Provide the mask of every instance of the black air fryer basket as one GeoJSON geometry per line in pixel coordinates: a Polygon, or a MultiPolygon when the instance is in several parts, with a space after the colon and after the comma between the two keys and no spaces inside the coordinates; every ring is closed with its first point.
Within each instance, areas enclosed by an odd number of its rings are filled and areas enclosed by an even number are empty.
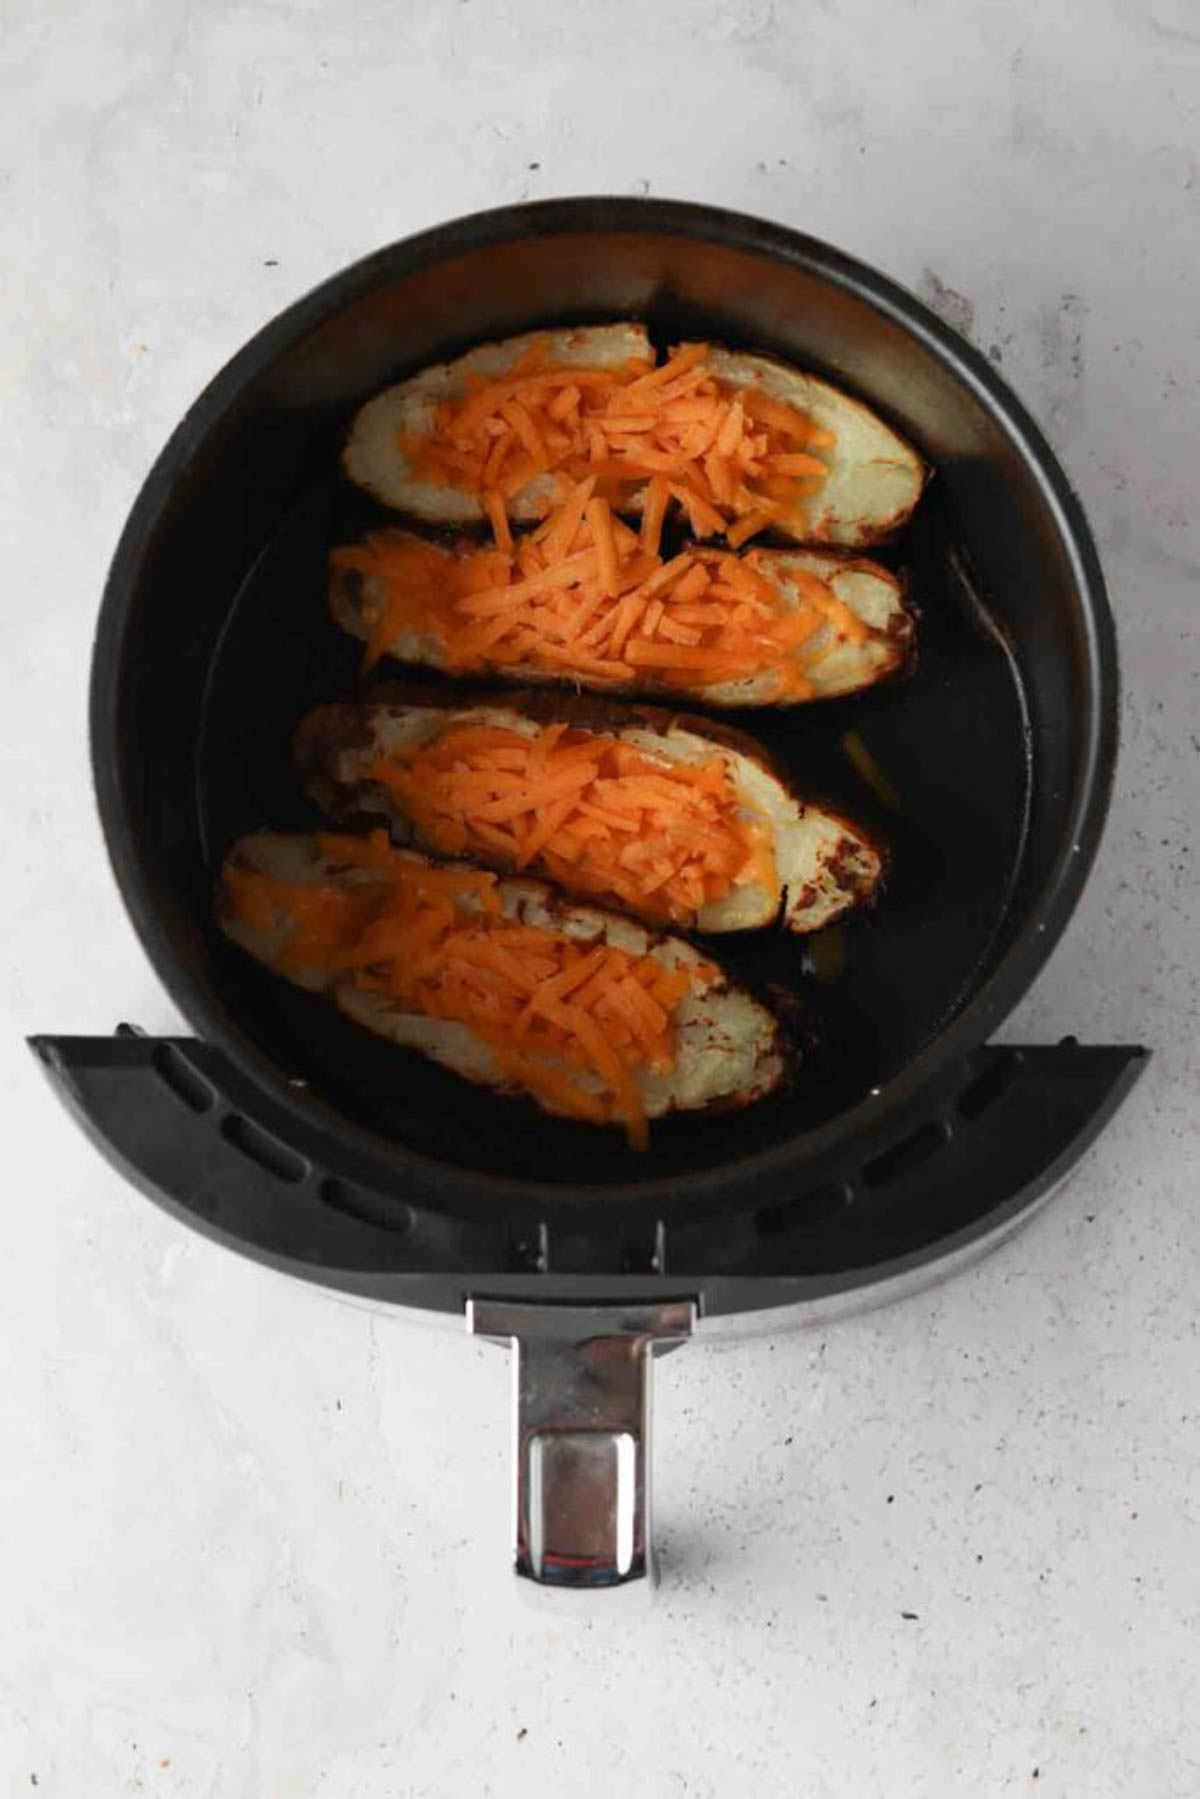
{"type": "Polygon", "coordinates": [[[988,1047],[987,1039],[1030,985],[1076,904],[1103,826],[1116,747],[1117,677],[1113,629],[1094,547],[1078,503],[1038,430],[993,368],[902,289],[821,243],[742,216],[675,203],[595,198],[481,213],[389,247],[335,277],[265,327],[211,384],[172,437],[138,497],[108,577],[93,660],[92,754],[103,827],[126,906],[157,970],[197,1036],[159,1041],[123,1025],[111,1039],[38,1038],[34,1046],[67,1102],[106,1153],[156,1200],[208,1235],[281,1270],[386,1303],[465,1315],[472,1329],[515,1343],[518,1392],[517,1566],[543,1582],[615,1584],[646,1571],[649,1545],[646,1430],[650,1350],[739,1320],[782,1321],[886,1296],[944,1273],[1010,1232],[1050,1192],[1124,1096],[1144,1060],[1138,1049],[1094,1046],[988,1047]],[[339,438],[358,404],[389,382],[478,342],[541,326],[643,318],[657,344],[707,337],[813,368],[866,399],[916,444],[937,472],[912,528],[895,550],[919,609],[920,662],[913,677],[853,698],[743,719],[801,784],[876,822],[893,852],[886,900],[822,947],[774,932],[721,943],[733,976],[787,994],[808,1050],[794,1086],[743,1113],[667,1118],[642,1156],[613,1134],[546,1118],[376,1042],[318,1002],[249,965],[212,923],[213,875],[233,838],[264,823],[307,830],[317,822],[287,768],[288,736],[304,709],[353,690],[359,652],[327,619],[324,555],[364,512],[337,472],[339,438]],[[847,751],[847,734],[886,775],[884,809],[847,751]]]}

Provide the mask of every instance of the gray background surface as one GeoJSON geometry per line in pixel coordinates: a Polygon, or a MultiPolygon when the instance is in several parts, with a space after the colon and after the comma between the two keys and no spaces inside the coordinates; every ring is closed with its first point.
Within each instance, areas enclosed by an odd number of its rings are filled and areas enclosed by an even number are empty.
{"type": "Polygon", "coordinates": [[[3,439],[0,506],[9,580],[3,613],[5,876],[0,1073],[7,1168],[0,1357],[0,1789],[74,1799],[394,1799],[526,1794],[896,1799],[964,1793],[1189,1799],[1200,1789],[1200,1537],[1197,901],[1191,837],[1200,799],[1196,382],[1200,363],[1200,16],[1192,0],[1059,0],[1058,5],[682,0],[484,4],[482,0],[3,0],[0,76],[3,439]],[[349,259],[425,224],[511,198],[602,190],[678,195],[748,209],[826,236],[915,288],[994,356],[1045,425],[1090,509],[1110,576],[1125,665],[1124,744],[1114,814],[1086,903],[1007,1035],[1146,1041],[1157,1055],[1142,1085],[1062,1196],[1018,1240],[953,1285],[831,1329],[673,1356],[661,1369],[657,1466],[665,1585],[649,1607],[599,1602],[583,1614],[520,1604],[507,1569],[507,1368],[500,1352],[363,1313],[220,1252],[168,1221],[107,1169],[60,1113],[19,1042],[22,1032],[175,1024],[117,903],[91,807],[84,741],[84,680],[99,585],[120,524],[153,454],[199,387],[268,315],[349,259]]]}

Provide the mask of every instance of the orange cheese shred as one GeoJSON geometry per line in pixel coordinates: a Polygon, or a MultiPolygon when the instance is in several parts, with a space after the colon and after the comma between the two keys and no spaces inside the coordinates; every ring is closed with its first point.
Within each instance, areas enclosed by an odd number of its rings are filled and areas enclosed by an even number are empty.
{"type": "Polygon", "coordinates": [[[485,512],[491,525],[497,548],[506,553],[511,553],[513,549],[513,541],[503,500],[499,492],[494,488],[487,488],[482,495],[485,512]]]}

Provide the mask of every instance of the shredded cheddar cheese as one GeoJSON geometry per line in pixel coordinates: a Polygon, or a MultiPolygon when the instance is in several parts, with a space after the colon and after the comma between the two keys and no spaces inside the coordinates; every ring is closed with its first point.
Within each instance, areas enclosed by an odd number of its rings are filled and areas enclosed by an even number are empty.
{"type": "Polygon", "coordinates": [[[687,344],[657,369],[635,360],[611,371],[552,363],[549,338],[538,337],[508,373],[498,377],[469,376],[464,397],[439,404],[430,432],[403,431],[398,444],[418,479],[467,491],[478,497],[502,541],[506,506],[531,482],[550,475],[546,507],[572,483],[592,476],[597,494],[620,510],[649,483],[658,482],[655,505],[678,502],[697,538],[725,534],[734,548],[778,520],[789,518],[824,484],[835,435],[754,385],[735,386],[720,380],[708,366],[709,344],[687,344]]]}
{"type": "Polygon", "coordinates": [[[777,880],[768,829],[745,811],[725,759],[717,752],[702,764],[654,756],[614,736],[549,724],[529,734],[499,724],[450,722],[430,739],[374,761],[367,774],[392,792],[426,845],[445,856],[467,855],[503,869],[528,870],[602,902],[617,903],[653,920],[692,927],[705,906],[754,881],[774,892],[777,880]]]}
{"type": "Polygon", "coordinates": [[[454,673],[528,670],[601,688],[653,687],[688,692],[773,672],[780,698],[811,698],[805,646],[822,633],[807,655],[823,655],[838,641],[862,643],[869,629],[824,581],[792,564],[787,577],[797,596],[791,605],[763,573],[759,553],[690,548],[664,561],[658,550],[666,491],[652,481],[640,535],[633,532],[595,492],[594,475],[573,487],[546,520],[506,548],[498,519],[495,547],[464,545],[453,551],[407,533],[385,530],[331,553],[334,571],[355,571],[374,583],[367,609],[367,669],[407,638],[434,642],[439,665],[454,673]]]}
{"type": "Polygon", "coordinates": [[[400,1009],[465,1024],[487,1045],[507,1083],[540,1098],[554,1111],[596,1122],[620,1122],[634,1146],[645,1147],[648,1122],[635,1077],[640,1070],[668,1072],[675,1066],[678,1007],[697,980],[707,982],[718,973],[708,962],[673,968],[656,958],[504,915],[496,875],[457,867],[437,867],[391,849],[382,830],[365,837],[322,834],[316,843],[333,865],[356,871],[352,880],[286,883],[254,868],[227,868],[226,897],[235,915],[256,931],[286,931],[276,964],[283,973],[313,972],[384,996],[400,1009]]]}

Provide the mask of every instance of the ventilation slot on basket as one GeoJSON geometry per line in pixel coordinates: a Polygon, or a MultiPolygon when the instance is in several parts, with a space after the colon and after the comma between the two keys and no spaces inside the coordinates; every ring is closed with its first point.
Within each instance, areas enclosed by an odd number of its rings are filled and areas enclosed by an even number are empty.
{"type": "Polygon", "coordinates": [[[863,1166],[862,1174],[866,1185],[872,1188],[883,1187],[912,1172],[939,1152],[949,1139],[949,1131],[946,1125],[938,1121],[930,1121],[880,1155],[863,1166]]]}
{"type": "Polygon", "coordinates": [[[406,1233],[413,1228],[415,1216],[411,1207],[401,1200],[387,1197],[351,1185],[333,1177],[326,1177],[319,1183],[319,1198],[328,1206],[362,1223],[398,1234],[406,1233]]]}
{"type": "Polygon", "coordinates": [[[626,1230],[621,1241],[620,1265],[623,1272],[637,1274],[663,1274],[666,1270],[666,1223],[659,1218],[650,1229],[644,1225],[626,1230]]]}
{"type": "Polygon", "coordinates": [[[504,1260],[505,1271],[513,1273],[546,1273],[549,1269],[549,1232],[545,1222],[540,1222],[535,1226],[511,1228],[505,1241],[504,1260]]]}
{"type": "Polygon", "coordinates": [[[829,1183],[785,1202],[761,1208],[755,1214],[755,1224],[760,1235],[767,1237],[781,1236],[825,1223],[841,1212],[850,1201],[850,1189],[843,1183],[829,1183]]]}
{"type": "Polygon", "coordinates": [[[957,1108],[961,1116],[970,1121],[979,1118],[1007,1093],[1020,1075],[1023,1057],[1016,1051],[998,1051],[987,1067],[958,1095],[957,1108]]]}
{"type": "Polygon", "coordinates": [[[216,1091],[211,1085],[173,1045],[163,1041],[155,1047],[151,1059],[153,1068],[170,1091],[195,1114],[203,1114],[212,1110],[216,1103],[216,1091]]]}
{"type": "Polygon", "coordinates": [[[241,1115],[232,1112],[221,1124],[221,1132],[225,1139],[243,1154],[278,1179],[293,1184],[301,1182],[308,1172],[308,1166],[304,1159],[277,1138],[241,1115]]]}

